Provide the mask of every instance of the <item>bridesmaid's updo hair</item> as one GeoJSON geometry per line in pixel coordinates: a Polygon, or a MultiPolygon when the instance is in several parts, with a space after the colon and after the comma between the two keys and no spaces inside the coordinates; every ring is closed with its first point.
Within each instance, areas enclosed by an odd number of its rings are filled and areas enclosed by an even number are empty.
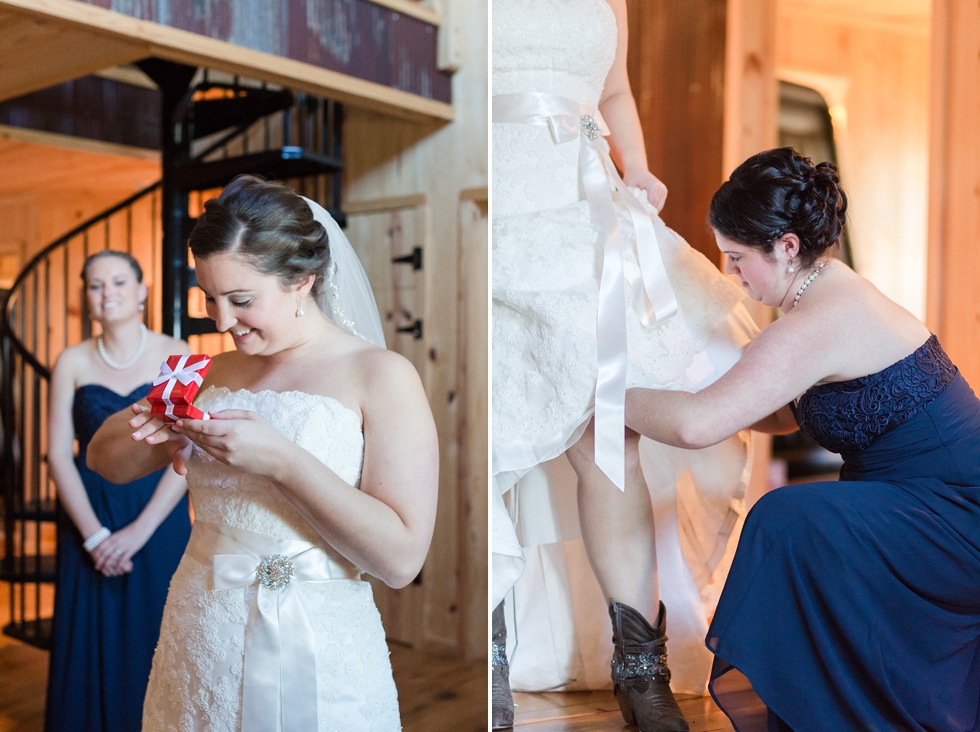
{"type": "Polygon", "coordinates": [[[329,260],[328,235],[323,225],[316,221],[308,204],[288,186],[252,175],[239,175],[226,187],[218,198],[207,201],[189,238],[189,246],[195,257],[203,259],[217,253],[232,252],[241,255],[260,273],[279,277],[284,286],[298,284],[314,273],[315,278],[312,295],[318,295],[322,287],[324,273],[329,260]]]}
{"type": "Polygon", "coordinates": [[[84,262],[81,272],[81,278],[87,283],[87,273],[90,266],[94,261],[110,257],[115,257],[124,260],[132,269],[136,278],[137,283],[142,283],[143,279],[143,271],[138,261],[130,254],[124,251],[112,250],[103,250],[90,255],[84,262]]]}
{"type": "Polygon", "coordinates": [[[709,224],[723,236],[740,244],[758,249],[767,255],[772,253],[775,242],[786,233],[795,233],[800,241],[800,258],[803,268],[809,267],[831,247],[837,246],[846,220],[847,198],[841,187],[836,164],[825,162],[814,165],[811,160],[790,147],[768,150],[754,155],[741,164],[713,196],[710,207],[709,224]]]}

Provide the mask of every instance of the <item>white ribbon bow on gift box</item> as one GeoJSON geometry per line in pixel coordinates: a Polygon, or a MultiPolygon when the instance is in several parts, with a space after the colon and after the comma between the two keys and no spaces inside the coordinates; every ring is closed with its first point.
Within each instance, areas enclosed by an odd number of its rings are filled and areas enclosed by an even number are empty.
{"type": "Polygon", "coordinates": [[[600,113],[562,96],[540,93],[496,94],[492,99],[492,122],[548,126],[557,144],[580,138],[579,168],[592,219],[598,230],[598,241],[603,249],[603,263],[599,287],[597,322],[598,369],[595,396],[595,464],[623,491],[625,482],[625,398],[627,359],[626,299],[625,284],[630,283],[634,308],[642,324],[648,328],[658,325],[677,313],[677,302],[663,263],[651,217],[622,180],[610,157],[608,145],[602,136],[610,134],[600,113]],[[622,237],[612,192],[618,192],[631,217],[635,232],[636,256],[641,276],[625,272],[622,237]]]}
{"type": "MultiPolygon", "coordinates": [[[[193,354],[183,354],[179,359],[175,368],[171,369],[168,363],[164,362],[161,367],[161,372],[153,382],[153,387],[166,383],[162,398],[166,407],[166,415],[172,418],[174,417],[174,404],[169,400],[174,387],[178,382],[185,386],[195,382],[199,387],[203,382],[203,378],[198,371],[205,367],[208,362],[205,358],[189,365],[187,363],[193,354]]],[[[205,413],[202,419],[209,420],[209,415],[205,413]]]]}

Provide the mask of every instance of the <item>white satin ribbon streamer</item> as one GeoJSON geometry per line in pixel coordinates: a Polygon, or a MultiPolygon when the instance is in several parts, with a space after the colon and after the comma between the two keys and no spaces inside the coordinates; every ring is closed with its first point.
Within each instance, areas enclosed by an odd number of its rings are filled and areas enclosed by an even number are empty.
{"type": "Polygon", "coordinates": [[[308,612],[295,583],[360,579],[360,571],[346,560],[333,557],[320,547],[306,541],[282,540],[226,525],[197,520],[194,525],[187,552],[203,563],[211,563],[213,568],[213,588],[217,591],[240,589],[257,585],[245,631],[242,732],[277,732],[281,713],[281,732],[306,732],[317,729],[317,678],[313,631],[308,612]],[[262,559],[281,554],[292,563],[293,575],[281,589],[271,589],[260,581],[257,571],[262,559]]]}
{"type": "Polygon", "coordinates": [[[595,463],[621,491],[625,489],[625,395],[628,346],[625,309],[625,284],[629,281],[635,309],[644,327],[654,327],[677,313],[677,302],[663,263],[651,217],[621,179],[609,155],[609,148],[602,136],[610,134],[600,113],[559,95],[539,93],[497,94],[492,99],[492,122],[548,126],[557,144],[580,139],[580,174],[591,214],[603,252],[597,319],[598,370],[595,397],[595,463]],[[620,227],[613,196],[617,191],[631,216],[635,232],[636,256],[641,276],[627,275],[624,268],[620,227]]]}
{"type": "MultiPolygon", "coordinates": [[[[203,377],[197,372],[206,365],[207,361],[200,360],[188,366],[187,362],[192,354],[184,354],[179,359],[175,368],[171,369],[166,361],[162,364],[160,374],[153,380],[153,387],[165,383],[167,384],[161,397],[165,404],[167,416],[176,417],[174,413],[174,404],[169,400],[174,387],[178,382],[185,386],[193,382],[200,386],[203,382],[203,377]]],[[[210,419],[210,415],[205,413],[202,419],[206,420],[210,419]]]]}

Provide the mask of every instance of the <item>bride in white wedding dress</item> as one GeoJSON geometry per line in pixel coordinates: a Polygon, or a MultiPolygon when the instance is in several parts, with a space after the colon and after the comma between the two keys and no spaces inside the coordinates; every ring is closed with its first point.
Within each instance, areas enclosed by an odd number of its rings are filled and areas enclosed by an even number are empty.
{"type": "Polygon", "coordinates": [[[737,437],[707,450],[685,451],[624,434],[623,404],[626,387],[657,384],[661,389],[701,390],[730,368],[757,331],[741,303],[745,295],[658,217],[667,190],[648,170],[642,134],[626,71],[626,0],[495,0],[492,9],[492,268],[493,324],[492,413],[494,504],[492,516],[494,727],[509,727],[513,715],[507,679],[519,690],[608,688],[610,654],[614,689],[627,722],[647,732],[688,729],[668,689],[704,694],[711,659],[703,640],[743,510],[742,498],[748,475],[749,437],[737,437]],[[671,610],[671,665],[666,665],[664,605],[671,610]],[[611,616],[615,644],[608,643],[611,616]]]}
{"type": "Polygon", "coordinates": [[[172,462],[187,478],[196,517],[188,548],[172,580],[144,707],[143,731],[274,732],[392,732],[400,729],[398,705],[381,621],[362,570],[397,588],[415,578],[426,556],[434,525],[438,468],[437,441],[429,406],[413,366],[386,349],[369,284],[345,236],[325,211],[281,185],[242,175],[206,206],[189,240],[210,317],[235,339],[236,351],[216,356],[195,404],[210,415],[210,420],[181,420],[171,427],[150,416],[144,402],[108,420],[91,443],[88,463],[111,481],[124,482],[172,462]]]}

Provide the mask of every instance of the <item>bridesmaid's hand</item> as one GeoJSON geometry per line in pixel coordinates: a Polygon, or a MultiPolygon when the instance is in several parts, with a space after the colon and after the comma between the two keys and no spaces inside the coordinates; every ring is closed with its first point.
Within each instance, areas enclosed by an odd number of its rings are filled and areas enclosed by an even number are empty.
{"type": "Polygon", "coordinates": [[[145,545],[150,536],[134,522],[113,533],[93,550],[91,554],[96,569],[108,577],[118,576],[133,571],[132,557],[145,545]]]}
{"type": "Polygon", "coordinates": [[[666,185],[650,172],[646,170],[639,171],[630,171],[623,176],[624,181],[628,187],[640,188],[645,191],[649,203],[659,212],[663,209],[668,192],[666,185]]]}
{"type": "Polygon", "coordinates": [[[244,410],[223,410],[211,414],[209,420],[198,420],[182,419],[172,426],[174,432],[189,439],[196,445],[216,459],[231,466],[252,474],[274,477],[281,466],[289,449],[293,447],[293,443],[286,439],[266,420],[255,412],[244,410]]]}
{"type": "Polygon", "coordinates": [[[148,444],[153,445],[162,444],[168,450],[174,470],[178,475],[185,476],[187,472],[186,465],[193,447],[192,443],[185,437],[176,433],[172,428],[172,424],[151,415],[149,407],[137,403],[132,405],[131,409],[136,416],[129,420],[128,425],[135,430],[130,437],[137,441],[144,441],[148,444]]]}

